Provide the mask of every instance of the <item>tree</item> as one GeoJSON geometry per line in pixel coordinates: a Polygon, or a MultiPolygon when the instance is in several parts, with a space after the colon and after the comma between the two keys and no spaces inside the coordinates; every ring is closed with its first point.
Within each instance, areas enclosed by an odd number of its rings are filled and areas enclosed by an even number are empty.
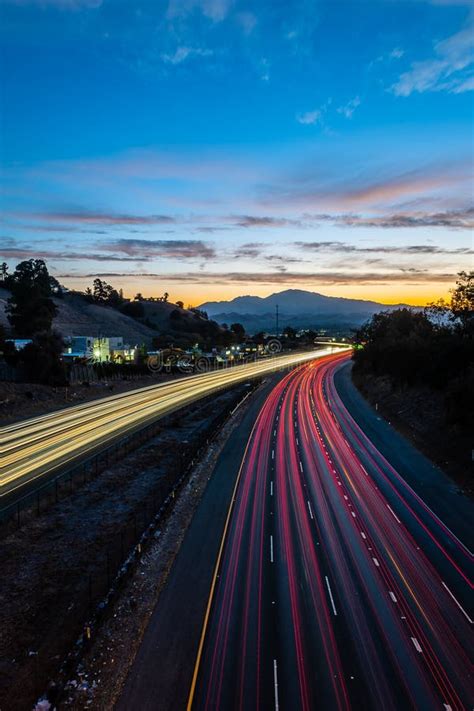
{"type": "Polygon", "coordinates": [[[435,302],[430,302],[424,309],[424,313],[431,323],[433,323],[436,327],[440,327],[446,325],[448,317],[450,313],[450,309],[448,305],[442,298],[435,302]]]}
{"type": "Polygon", "coordinates": [[[245,329],[241,323],[234,323],[230,325],[230,330],[234,333],[238,340],[242,340],[244,339],[246,334],[245,329]]]}
{"type": "Polygon", "coordinates": [[[474,321],[474,271],[468,272],[463,271],[458,274],[458,278],[456,282],[456,286],[451,292],[451,309],[454,319],[459,319],[465,328],[474,321]]]}
{"type": "Polygon", "coordinates": [[[40,333],[35,335],[31,343],[27,344],[22,350],[19,357],[20,362],[23,364],[27,378],[31,382],[42,383],[52,385],[64,385],[66,382],[66,372],[64,364],[61,358],[64,346],[62,338],[58,333],[53,331],[40,333]]]}
{"type": "Polygon", "coordinates": [[[8,276],[7,283],[12,295],[8,300],[6,310],[9,321],[17,335],[27,337],[31,336],[41,331],[49,331],[57,309],[51,298],[51,279],[44,260],[31,259],[18,264],[13,274],[8,276]]]}
{"type": "Polygon", "coordinates": [[[93,284],[93,299],[96,304],[107,305],[114,307],[120,306],[123,301],[118,291],[104,281],[99,278],[95,278],[93,284]]]}
{"type": "Polygon", "coordinates": [[[295,329],[294,328],[290,326],[286,326],[283,332],[287,339],[291,340],[295,340],[296,338],[297,333],[295,329]]]}
{"type": "Polygon", "coordinates": [[[0,266],[0,282],[6,283],[8,276],[8,264],[4,261],[0,266]]]}
{"type": "Polygon", "coordinates": [[[176,304],[180,309],[184,309],[184,302],[179,300],[179,301],[176,302],[176,304]]]}
{"type": "Polygon", "coordinates": [[[163,295],[162,300],[165,302],[167,302],[169,297],[169,293],[167,292],[166,291],[163,295]]]}

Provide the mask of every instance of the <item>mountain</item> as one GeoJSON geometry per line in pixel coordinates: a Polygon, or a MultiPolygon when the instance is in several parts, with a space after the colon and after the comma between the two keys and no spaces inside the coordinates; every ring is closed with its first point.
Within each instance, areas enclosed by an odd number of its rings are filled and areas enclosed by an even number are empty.
{"type": "Polygon", "coordinates": [[[249,295],[237,297],[230,301],[208,302],[201,304],[199,308],[207,312],[210,317],[221,323],[241,322],[248,331],[275,329],[276,307],[278,305],[280,329],[290,325],[296,328],[329,326],[348,327],[360,325],[375,313],[384,310],[392,310],[405,305],[386,305],[378,302],[326,296],[318,293],[303,290],[289,289],[263,298],[249,295]]]}

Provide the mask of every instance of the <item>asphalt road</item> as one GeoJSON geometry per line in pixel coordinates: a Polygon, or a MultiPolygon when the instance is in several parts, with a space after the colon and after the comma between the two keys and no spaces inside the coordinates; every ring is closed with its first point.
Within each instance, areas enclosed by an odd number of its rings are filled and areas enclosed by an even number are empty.
{"type": "Polygon", "coordinates": [[[267,383],[252,396],[250,404],[238,428],[232,432],[223,449],[172,568],[167,583],[160,596],[121,696],[116,706],[116,711],[175,711],[186,708],[200,636],[215,565],[233,490],[239,469],[251,431],[260,410],[269,394],[282,375],[278,374],[270,377],[267,383]]]}
{"type": "Polygon", "coordinates": [[[290,367],[322,355],[325,350],[280,355],[233,367],[186,377],[120,394],[72,407],[0,428],[0,502],[8,499],[8,503],[22,495],[26,489],[41,484],[45,477],[81,458],[107,446],[112,442],[178,409],[220,390],[256,377],[262,377],[285,367],[290,367]]]}
{"type": "Polygon", "coordinates": [[[345,408],[335,388],[334,375],[346,357],[335,357],[302,368],[282,380],[270,394],[259,416],[245,456],[203,642],[202,656],[197,658],[195,686],[191,687],[189,704],[194,709],[444,709],[470,709],[474,700],[474,683],[469,655],[472,651],[472,556],[366,437],[345,408]]]}
{"type": "Polygon", "coordinates": [[[391,464],[399,472],[403,474],[403,478],[454,533],[472,550],[474,549],[473,501],[461,493],[457,484],[381,417],[362,396],[352,382],[351,375],[351,362],[339,369],[335,376],[335,383],[337,391],[348,411],[376,448],[391,464]]]}

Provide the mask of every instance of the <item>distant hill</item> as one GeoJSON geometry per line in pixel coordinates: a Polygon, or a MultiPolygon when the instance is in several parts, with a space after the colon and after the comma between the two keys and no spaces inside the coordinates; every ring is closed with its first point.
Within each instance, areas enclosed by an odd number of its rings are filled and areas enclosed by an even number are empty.
{"type": "Polygon", "coordinates": [[[328,326],[356,326],[361,324],[374,314],[382,310],[392,310],[405,305],[385,305],[378,302],[326,296],[315,292],[293,289],[289,289],[263,298],[256,296],[240,296],[230,301],[210,302],[203,303],[199,308],[207,312],[210,317],[221,323],[241,322],[248,331],[269,330],[275,328],[275,309],[279,306],[279,325],[283,329],[287,324],[297,328],[328,326]]]}

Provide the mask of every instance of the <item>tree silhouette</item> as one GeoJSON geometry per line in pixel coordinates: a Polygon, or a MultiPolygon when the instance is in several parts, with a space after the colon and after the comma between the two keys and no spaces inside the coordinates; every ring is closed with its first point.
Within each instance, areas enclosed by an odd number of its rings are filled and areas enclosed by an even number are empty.
{"type": "Polygon", "coordinates": [[[6,310],[10,324],[17,335],[28,337],[42,331],[49,331],[57,309],[51,298],[51,279],[44,261],[37,259],[30,259],[17,265],[16,270],[7,278],[7,283],[12,295],[8,300],[6,310]]]}

